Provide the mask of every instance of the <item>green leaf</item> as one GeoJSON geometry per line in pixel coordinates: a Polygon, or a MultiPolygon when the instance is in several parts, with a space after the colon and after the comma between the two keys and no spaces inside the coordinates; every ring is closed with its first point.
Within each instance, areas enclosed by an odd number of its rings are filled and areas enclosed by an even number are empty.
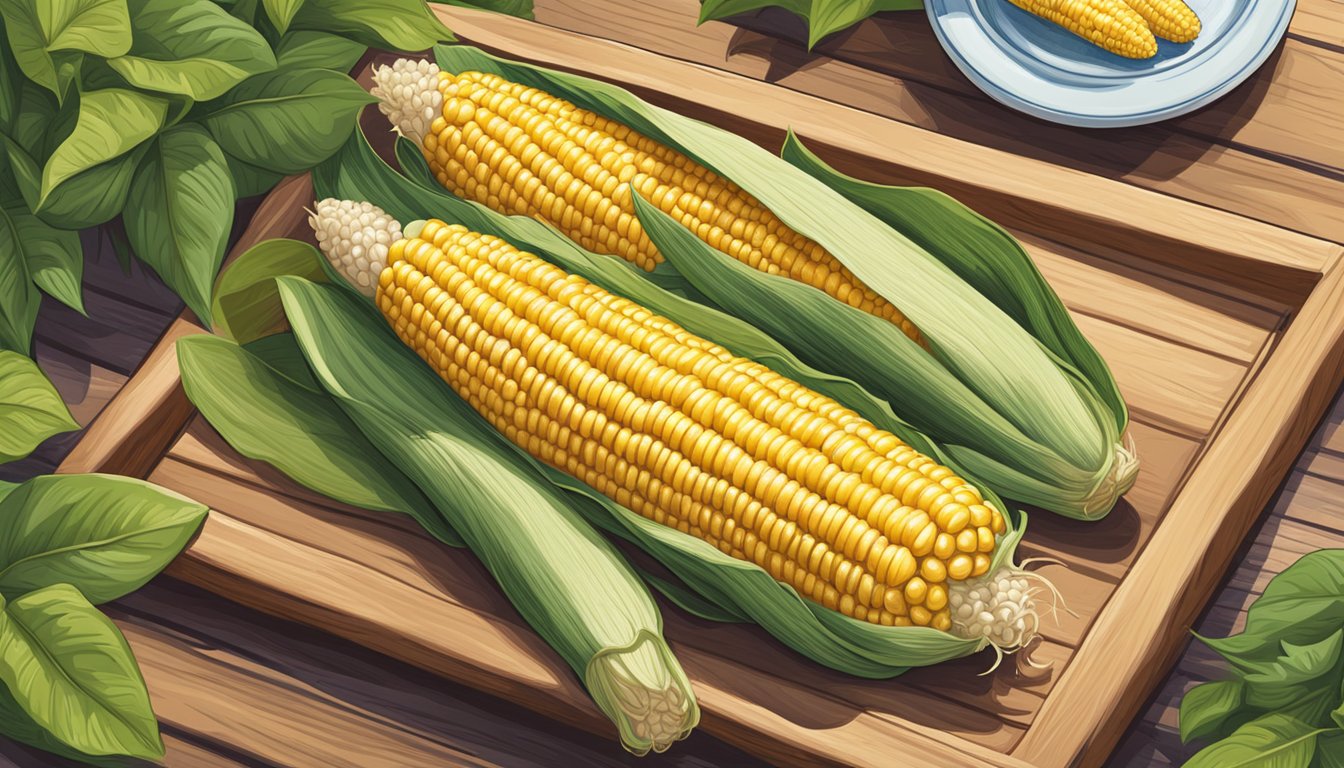
{"type": "Polygon", "coordinates": [[[441,42],[449,42],[454,39],[451,33],[422,0],[364,0],[354,3],[343,0],[306,0],[292,22],[292,28],[336,33],[358,41],[368,46],[408,52],[425,50],[441,42]]]}
{"type": "Polygon", "coordinates": [[[211,324],[210,299],[212,286],[224,256],[233,219],[234,188],[224,154],[205,129],[190,123],[162,133],[136,173],[123,217],[128,238],[140,259],[152,268],[186,303],[207,326],[211,324]]]}
{"type": "Polygon", "coordinates": [[[10,135],[30,156],[45,158],[48,143],[56,132],[56,122],[60,108],[55,98],[48,92],[30,81],[24,80],[19,91],[18,112],[14,120],[10,135]]]}
{"type": "Polygon", "coordinates": [[[1310,552],[1272,579],[1262,594],[1249,608],[1245,627],[1242,632],[1227,638],[1200,638],[1234,665],[1270,661],[1279,656],[1281,643],[1310,644],[1326,637],[1344,625],[1344,548],[1310,552]]]}
{"type": "Polygon", "coordinates": [[[36,319],[40,297],[29,273],[22,243],[17,240],[14,228],[0,225],[0,355],[7,349],[26,355],[30,352],[32,334],[36,319]]]}
{"type": "MultiPolygon", "coordinates": [[[[176,345],[185,392],[211,425],[242,455],[269,463],[303,485],[331,498],[366,509],[407,513],[440,539],[456,547],[463,542],[443,521],[423,494],[369,442],[326,392],[302,384],[231,341],[210,335],[181,339],[176,345]]],[[[280,334],[288,349],[277,348],[273,340],[267,348],[292,362],[297,347],[291,334],[280,334]]]]}
{"type": "Polygon", "coordinates": [[[34,362],[23,354],[7,350],[0,350],[0,464],[26,457],[43,441],[53,435],[79,429],[55,388],[34,362]]]}
{"type": "Polygon", "coordinates": [[[83,253],[78,232],[54,228],[32,214],[23,205],[12,205],[0,208],[0,247],[18,249],[25,260],[29,276],[37,286],[58,300],[79,312],[84,313],[81,290],[81,280],[83,264],[83,253]]]}
{"type": "Polygon", "coordinates": [[[38,217],[52,225],[63,228],[82,229],[100,225],[118,216],[126,205],[137,168],[151,146],[149,142],[136,147],[126,154],[77,174],[55,187],[36,210],[38,217]]]}
{"type": "Polygon", "coordinates": [[[285,177],[283,175],[245,162],[233,156],[226,153],[225,156],[229,171],[234,183],[236,197],[241,199],[266,193],[285,177]]]}
{"type": "Polygon", "coordinates": [[[304,3],[304,0],[263,0],[263,5],[267,15],[278,32],[283,35],[287,32],[290,22],[304,3]]]}
{"type": "Polygon", "coordinates": [[[1317,737],[1329,729],[1319,728],[1282,714],[1268,714],[1241,726],[1230,736],[1200,751],[1185,764],[1185,768],[1307,768],[1311,763],[1315,750],[1317,737]]]}
{"type": "Polygon", "coordinates": [[[125,755],[147,759],[162,758],[164,750],[145,684],[128,644],[116,626],[69,584],[54,584],[10,601],[0,619],[0,678],[25,712],[60,741],[77,750],[94,755],[125,755]]]}
{"type": "MultiPolygon", "coordinates": [[[[19,106],[19,94],[24,78],[14,58],[9,45],[0,45],[0,132],[9,132],[19,106]]],[[[0,21],[4,13],[0,10],[0,21]]],[[[0,29],[4,25],[0,23],[0,29]]]]}
{"type": "Polygon", "coordinates": [[[921,0],[703,0],[699,19],[699,23],[738,15],[768,7],[781,7],[800,17],[808,25],[808,49],[812,48],[826,36],[847,28],[879,12],[917,10],[923,7],[921,0]]]}
{"type": "Polygon", "coordinates": [[[1321,735],[1317,740],[1316,760],[1314,764],[1324,768],[1344,768],[1344,733],[1333,731],[1321,735]]]}
{"type": "Polygon", "coordinates": [[[3,737],[26,744],[71,761],[109,768],[125,768],[126,760],[120,757],[92,756],[69,747],[32,719],[24,710],[14,696],[4,685],[0,685],[0,733],[3,737]]]}
{"type": "Polygon", "coordinates": [[[281,40],[275,52],[278,66],[289,69],[310,68],[322,68],[347,73],[354,67],[368,48],[363,44],[334,34],[305,30],[290,31],[281,40]]]}
{"type": "Polygon", "coordinates": [[[1239,680],[1224,680],[1198,685],[1185,693],[1180,703],[1179,722],[1181,740],[1186,743],[1206,736],[1218,730],[1223,723],[1242,706],[1243,686],[1239,680]]]}
{"type": "Polygon", "coordinates": [[[77,122],[73,131],[55,150],[43,169],[41,195],[43,200],[62,182],[82,172],[125,154],[157,133],[166,116],[168,103],[165,99],[125,89],[105,89],[81,94],[77,122]]]}
{"type": "Polygon", "coordinates": [[[178,494],[137,479],[107,475],[44,475],[25,482],[0,503],[0,593],[9,598],[56,583],[71,583],[95,604],[114,600],[136,590],[169,564],[199,529],[207,512],[205,507],[178,494]]]}
{"type": "Polygon", "coordinates": [[[16,61],[28,77],[63,99],[67,87],[78,72],[81,51],[109,58],[122,55],[130,48],[132,36],[126,0],[5,0],[0,6],[0,14],[4,19],[8,39],[16,61]]]}
{"type": "Polygon", "coordinates": [[[534,19],[534,5],[533,0],[447,0],[447,5],[455,5],[463,7],[482,9],[530,20],[534,19]]]}
{"type": "Polygon", "coordinates": [[[1314,643],[1299,645],[1286,641],[1282,642],[1283,654],[1276,661],[1246,665],[1243,679],[1247,686],[1246,699],[1250,705],[1267,710],[1281,709],[1300,701],[1320,687],[1329,687],[1333,695],[1339,688],[1338,662],[1340,658],[1341,642],[1344,638],[1344,630],[1338,630],[1326,638],[1314,643]]]}
{"type": "Polygon", "coordinates": [[[131,0],[134,43],[126,55],[110,59],[107,63],[133,85],[148,90],[184,95],[198,101],[217,98],[250,76],[275,69],[275,59],[267,42],[256,30],[206,0],[131,0]]]}
{"type": "Polygon", "coordinates": [[[271,334],[283,326],[284,318],[274,278],[283,275],[294,275],[316,280],[325,280],[322,255],[311,244],[287,239],[270,239],[257,244],[236,259],[220,277],[214,290],[212,309],[219,333],[244,344],[271,334]]]}
{"type": "Polygon", "coordinates": [[[247,163],[287,174],[305,171],[334,153],[350,134],[363,107],[374,101],[372,96],[346,75],[322,69],[297,69],[264,74],[251,78],[206,108],[204,122],[225,152],[247,163]]]}

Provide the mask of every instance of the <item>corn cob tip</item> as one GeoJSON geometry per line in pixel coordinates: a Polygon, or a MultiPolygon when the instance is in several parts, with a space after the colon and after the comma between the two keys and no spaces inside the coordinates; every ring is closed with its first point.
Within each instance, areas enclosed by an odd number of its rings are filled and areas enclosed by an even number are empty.
{"type": "Polygon", "coordinates": [[[650,752],[661,753],[690,733],[699,722],[699,709],[687,678],[666,647],[644,635],[630,648],[601,654],[593,659],[585,673],[585,683],[596,703],[619,728],[623,747],[638,757],[650,752]]]}
{"type": "Polygon", "coordinates": [[[309,222],[318,241],[319,248],[330,264],[354,287],[370,299],[375,296],[379,275],[386,265],[390,246],[403,237],[401,225],[381,209],[369,203],[327,198],[316,203],[310,213],[309,222]]]}
{"type": "Polygon", "coordinates": [[[374,86],[370,93],[379,100],[379,109],[389,120],[398,133],[420,145],[434,120],[442,114],[443,96],[437,86],[439,67],[431,61],[401,58],[389,66],[377,67],[373,74],[374,86]]]}
{"type": "Polygon", "coordinates": [[[1008,564],[983,576],[962,581],[949,581],[948,596],[952,619],[951,633],[961,637],[971,639],[981,639],[1001,652],[1012,652],[1024,648],[1037,634],[1040,621],[1030,581],[1034,579],[1044,581],[1043,577],[1008,564]]]}
{"type": "Polygon", "coordinates": [[[1110,512],[1121,496],[1130,490],[1136,480],[1140,465],[1134,441],[1127,432],[1116,446],[1115,456],[1109,471],[1095,488],[1089,497],[1083,500],[1082,511],[1083,519],[1098,519],[1110,512]]]}

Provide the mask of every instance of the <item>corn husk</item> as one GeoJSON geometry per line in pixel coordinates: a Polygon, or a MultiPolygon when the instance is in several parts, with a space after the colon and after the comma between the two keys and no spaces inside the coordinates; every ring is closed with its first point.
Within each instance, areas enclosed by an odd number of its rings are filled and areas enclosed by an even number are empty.
{"type": "MultiPolygon", "coordinates": [[[[600,286],[632,300],[737,354],[757,360],[778,372],[843,403],[922,452],[953,468],[982,490],[988,502],[1005,511],[1010,530],[999,540],[991,570],[1010,564],[1025,525],[1025,515],[1011,513],[997,497],[936,444],[895,416],[888,405],[849,380],[813,369],[767,335],[743,321],[665,289],[622,260],[590,253],[546,225],[523,217],[507,217],[396,173],[376,156],[358,132],[341,152],[313,172],[316,196],[367,200],[402,221],[434,217],[502,238],[600,286]]],[[[515,449],[553,484],[594,502],[582,507],[592,523],[639,546],[666,567],[681,583],[654,580],[654,585],[683,607],[709,619],[752,621],[793,649],[816,662],[860,677],[891,678],[907,669],[968,655],[989,645],[983,638],[969,639],[925,627],[884,627],[855,620],[805,599],[754,564],[732,558],[706,542],[647,519],[605,497],[577,479],[539,463],[515,449]]],[[[368,312],[376,319],[378,310],[366,302],[368,312]]]]}
{"type": "MultiPolygon", "coordinates": [[[[270,289],[250,291],[246,300],[234,303],[228,327],[259,329],[279,316],[288,319],[294,332],[268,335],[241,346],[228,339],[206,336],[183,339],[177,346],[187,395],[225,439],[243,454],[272,464],[295,480],[326,495],[370,509],[408,513],[444,544],[470,547],[486,565],[520,613],[575,671],[601,710],[616,724],[623,745],[635,754],[664,750],[695,727],[700,711],[684,674],[662,636],[661,615],[638,576],[575,508],[586,501],[564,494],[542,478],[394,338],[389,340],[386,325],[338,287],[320,285],[303,278],[327,279],[325,262],[289,265],[298,275],[269,272],[270,289]]],[[[246,256],[233,266],[246,276],[255,273],[246,256]]],[[[261,255],[274,254],[276,240],[257,246],[261,255]]]]}
{"type": "MultiPolygon", "coordinates": [[[[814,177],[732,133],[645,103],[625,90],[599,81],[496,58],[470,47],[440,46],[434,52],[444,72],[485,71],[540,89],[625,124],[676,149],[741,186],[789,226],[821,244],[869,286],[900,308],[921,330],[933,351],[928,354],[893,326],[842,303],[809,286],[751,269],[701,242],[651,205],[637,206],[641,224],[667,260],[696,294],[786,343],[807,364],[848,377],[888,402],[902,418],[946,447],[967,468],[1006,495],[1073,517],[1093,520],[1106,514],[1132,482],[1135,467],[1121,440],[1121,420],[1091,382],[988,297],[915,242],[814,177]]],[[[955,217],[933,211],[918,227],[932,231],[962,225],[955,217]]],[[[998,267],[1018,281],[1023,265],[1007,261],[998,267]]],[[[1012,291],[1030,305],[1041,297],[1012,291]]]]}

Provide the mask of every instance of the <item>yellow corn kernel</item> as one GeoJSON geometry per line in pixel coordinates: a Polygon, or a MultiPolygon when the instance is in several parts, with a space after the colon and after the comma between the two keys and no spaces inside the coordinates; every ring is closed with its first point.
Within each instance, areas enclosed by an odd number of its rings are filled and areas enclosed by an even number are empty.
{"type": "Polygon", "coordinates": [[[761,271],[784,275],[818,288],[840,301],[897,324],[911,339],[924,344],[918,330],[898,309],[862,283],[822,246],[789,228],[741,188],[676,151],[622,125],[540,91],[491,74],[466,72],[455,75],[440,72],[438,88],[443,97],[442,116],[430,125],[420,147],[437,179],[450,191],[504,213],[545,219],[590,251],[617,255],[649,271],[663,260],[636,217],[633,195],[637,193],[688,228],[710,246],[761,271]]]}
{"type": "Polygon", "coordinates": [[[1063,27],[1073,33],[1117,55],[1137,59],[1151,58],[1157,54],[1157,44],[1153,34],[1143,16],[1125,0],[1009,0],[1015,5],[1063,27]]]}

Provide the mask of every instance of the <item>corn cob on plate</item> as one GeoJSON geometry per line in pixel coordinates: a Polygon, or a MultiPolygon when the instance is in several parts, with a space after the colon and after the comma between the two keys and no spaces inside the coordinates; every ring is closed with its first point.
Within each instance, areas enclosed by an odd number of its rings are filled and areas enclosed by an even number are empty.
{"type": "Polygon", "coordinates": [[[964,74],[991,97],[1018,110],[1050,121],[1085,127],[1120,127],[1151,123],[1191,112],[1234,89],[1264,63],[1286,31],[1296,0],[1045,0],[930,0],[925,5],[933,29],[945,51],[964,74]]]}
{"type": "MultiPolygon", "coordinates": [[[[995,284],[1005,281],[961,263],[943,262],[819,182],[738,137],[645,104],[620,89],[452,47],[435,51],[447,68],[404,60],[375,74],[380,106],[401,133],[419,145],[431,172],[450,190],[500,212],[531,216],[547,222],[583,245],[657,273],[666,258],[691,291],[787,341],[812,364],[849,376],[888,400],[914,425],[960,451],[961,460],[1011,496],[1075,517],[1103,516],[1132,482],[1138,466],[1120,436],[1128,420],[1108,371],[1061,311],[1068,344],[1042,351],[1042,341],[977,292],[967,275],[995,284]],[[1056,366],[1050,352],[1067,361],[1079,349],[1073,368],[1056,366]],[[807,311],[780,313],[781,304],[807,311]]],[[[1029,263],[1009,266],[1044,286],[1029,263]]],[[[940,256],[965,260],[973,256],[951,251],[940,256]]]]}

